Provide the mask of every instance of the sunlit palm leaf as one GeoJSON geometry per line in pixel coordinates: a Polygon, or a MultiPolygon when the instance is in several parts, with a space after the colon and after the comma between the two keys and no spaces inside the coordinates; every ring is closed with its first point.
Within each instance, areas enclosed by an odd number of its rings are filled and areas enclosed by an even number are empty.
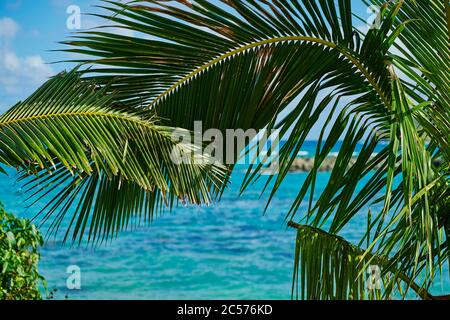
{"type": "MultiPolygon", "coordinates": [[[[392,53],[393,45],[399,47],[404,34],[416,34],[403,17],[417,15],[420,9],[413,10],[411,4],[400,1],[381,7],[381,27],[371,29],[361,38],[353,28],[351,1],[239,1],[216,3],[206,1],[180,2],[176,5],[157,1],[136,2],[131,5],[124,5],[113,2],[103,7],[114,14],[110,19],[126,28],[149,35],[151,39],[118,36],[103,32],[88,32],[67,43],[73,46],[70,51],[90,54],[99,58],[85,61],[103,67],[92,71],[102,73],[100,79],[106,83],[114,76],[121,76],[114,84],[122,93],[121,98],[143,108],[150,108],[166,119],[169,125],[192,129],[195,120],[201,120],[204,128],[280,128],[287,140],[280,152],[279,163],[280,173],[268,180],[266,188],[271,188],[270,199],[274,196],[312,128],[322,114],[326,115],[330,135],[323,130],[316,154],[316,165],[301,188],[288,216],[291,220],[304,216],[299,210],[309,191],[307,219],[314,227],[327,227],[335,235],[360,211],[381,201],[385,207],[373,221],[377,250],[396,256],[395,262],[410,270],[413,279],[425,267],[432,276],[435,256],[442,241],[435,226],[440,212],[438,206],[431,208],[430,201],[437,189],[447,184],[444,177],[429,187],[439,174],[431,158],[448,150],[446,139],[436,137],[442,144],[426,145],[427,137],[422,134],[423,129],[431,135],[447,131],[448,125],[437,124],[445,111],[426,121],[436,89],[413,77],[419,87],[420,99],[408,83],[398,79],[393,63],[405,71],[404,62],[392,53]],[[330,180],[317,201],[312,198],[320,165],[339,141],[343,140],[330,180]],[[348,165],[360,140],[366,141],[354,165],[348,165]],[[413,239],[419,250],[398,249],[399,245],[413,239]],[[397,232],[398,237],[387,237],[400,220],[405,232],[397,232]],[[387,147],[377,155],[374,150],[380,141],[388,141],[387,147]],[[293,108],[287,109],[297,96],[302,97],[293,108]],[[358,182],[368,178],[370,182],[361,188],[358,182]],[[346,108],[339,108],[339,101],[347,101],[346,108]],[[380,192],[387,194],[380,199],[380,192]]],[[[258,177],[261,165],[254,165],[243,184],[246,188],[258,177]]],[[[438,1],[432,1],[426,13],[441,16],[438,1]]],[[[423,48],[419,58],[413,61],[416,66],[426,59],[423,48]]],[[[423,68],[446,68],[437,62],[423,68]]],[[[446,76],[435,76],[434,80],[441,84],[446,76]]],[[[364,239],[371,239],[369,230],[364,239]]],[[[439,41],[442,49],[447,42],[439,41]]],[[[436,32],[442,37],[440,26],[436,32]]]]}
{"type": "Polygon", "coordinates": [[[101,88],[92,83],[80,79],[76,71],[53,78],[29,98],[0,117],[0,160],[4,164],[22,169],[24,173],[37,175],[29,183],[38,190],[34,196],[39,199],[49,193],[55,198],[47,204],[49,217],[59,208],[59,216],[54,220],[57,226],[68,211],[74,215],[71,225],[75,225],[73,237],[82,238],[87,222],[91,221],[90,239],[98,239],[100,235],[105,236],[124,228],[132,215],[145,215],[148,220],[154,215],[152,211],[158,212],[158,205],[170,206],[175,200],[195,204],[211,203],[212,192],[220,186],[225,171],[221,165],[202,159],[195,159],[196,154],[192,153],[192,146],[179,143],[171,136],[173,129],[158,126],[152,113],[119,105],[112,94],[107,93],[107,88],[101,88]],[[192,161],[178,164],[171,156],[185,154],[192,161]],[[78,206],[75,215],[73,204],[78,206]]]}

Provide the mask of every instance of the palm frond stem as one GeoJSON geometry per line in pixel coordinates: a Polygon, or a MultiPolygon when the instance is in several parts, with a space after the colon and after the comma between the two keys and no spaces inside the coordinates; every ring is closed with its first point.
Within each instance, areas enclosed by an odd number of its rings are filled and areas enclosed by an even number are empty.
{"type": "Polygon", "coordinates": [[[319,38],[304,36],[285,36],[283,37],[277,37],[251,43],[223,54],[199,67],[172,85],[153,100],[148,107],[150,109],[155,106],[166,96],[173,92],[179,87],[183,85],[208,68],[215,65],[228,58],[251,49],[257,48],[269,44],[293,41],[302,42],[310,42],[322,45],[329,48],[338,50],[340,54],[341,54],[354,64],[367,79],[376,91],[386,106],[389,105],[388,99],[368,70],[354,57],[355,54],[350,53],[348,48],[345,49],[336,44],[319,38]]]}
{"type": "MultiPolygon", "coordinates": [[[[376,261],[385,265],[390,261],[385,257],[381,257],[377,255],[370,253],[365,252],[364,250],[351,244],[347,240],[340,236],[333,234],[331,234],[321,229],[305,225],[300,224],[293,221],[289,221],[287,226],[298,230],[306,228],[313,229],[315,232],[320,233],[338,240],[351,246],[357,251],[365,255],[370,259],[375,259],[376,261]]],[[[426,300],[450,300],[450,295],[443,295],[437,296],[433,295],[427,290],[418,284],[412,279],[405,274],[399,270],[393,270],[399,279],[408,285],[421,299],[426,300]]]]}

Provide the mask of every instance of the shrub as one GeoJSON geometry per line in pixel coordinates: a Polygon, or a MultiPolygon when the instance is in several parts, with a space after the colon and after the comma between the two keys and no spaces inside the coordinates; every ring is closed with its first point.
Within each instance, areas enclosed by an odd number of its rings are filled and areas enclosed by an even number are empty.
{"type": "Polygon", "coordinates": [[[0,300],[39,300],[43,298],[39,289],[41,285],[45,288],[45,281],[38,271],[38,264],[40,257],[38,249],[43,243],[43,239],[38,229],[29,220],[18,218],[11,214],[6,212],[0,203],[0,300]]]}

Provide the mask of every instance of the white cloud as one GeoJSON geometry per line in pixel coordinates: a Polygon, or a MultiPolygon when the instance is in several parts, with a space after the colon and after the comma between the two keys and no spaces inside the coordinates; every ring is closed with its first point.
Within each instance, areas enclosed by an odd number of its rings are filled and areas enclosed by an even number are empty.
{"type": "Polygon", "coordinates": [[[4,100],[19,100],[30,94],[53,74],[52,68],[47,64],[41,56],[37,55],[19,56],[13,48],[12,41],[20,29],[19,25],[15,21],[10,18],[2,18],[0,21],[0,94],[4,100]]]}
{"type": "Polygon", "coordinates": [[[18,24],[12,19],[8,17],[3,17],[5,18],[0,18],[0,38],[6,39],[10,39],[15,37],[20,28],[18,24]]]}
{"type": "Polygon", "coordinates": [[[13,51],[7,49],[0,51],[0,82],[3,86],[4,91],[9,95],[13,95],[17,94],[20,95],[28,93],[41,84],[53,74],[53,71],[51,67],[45,63],[42,57],[38,55],[20,57],[13,51]]]}

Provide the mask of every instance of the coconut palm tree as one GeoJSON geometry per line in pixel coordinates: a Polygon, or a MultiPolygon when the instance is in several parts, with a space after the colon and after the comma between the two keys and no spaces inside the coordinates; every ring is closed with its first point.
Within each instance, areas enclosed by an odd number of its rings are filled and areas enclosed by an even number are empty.
{"type": "MultiPolygon", "coordinates": [[[[79,33],[65,43],[65,51],[80,54],[81,67],[52,79],[25,101],[18,104],[0,118],[0,162],[21,169],[23,180],[35,201],[50,195],[52,199],[42,213],[44,221],[52,218],[51,230],[56,231],[66,215],[72,216],[67,238],[75,241],[87,236],[90,241],[106,240],[128,226],[130,221],[151,220],[164,210],[180,202],[203,204],[220,198],[233,168],[210,161],[175,165],[169,157],[174,147],[188,156],[192,146],[174,141],[170,134],[173,127],[192,132],[195,121],[201,121],[204,129],[279,129],[285,141],[278,155],[279,173],[268,178],[264,191],[273,199],[309,133],[321,117],[325,119],[315,154],[315,162],[286,215],[287,224],[297,230],[292,296],[305,299],[345,299],[390,298],[394,293],[404,298],[410,288],[423,299],[445,299],[430,295],[429,288],[449,258],[450,208],[449,168],[450,162],[450,66],[447,15],[449,11],[448,0],[360,1],[380,8],[377,24],[370,28],[357,28],[362,24],[353,12],[351,0],[258,0],[209,1],[203,0],[149,1],[104,1],[100,7],[109,13],[95,15],[116,26],[133,31],[131,35],[120,35],[101,28],[79,33]],[[337,143],[341,145],[330,178],[318,199],[314,198],[319,168],[337,143]],[[350,243],[338,234],[361,212],[367,216],[367,227],[359,243],[350,243]],[[370,265],[380,266],[382,291],[367,291],[366,271],[370,265]],[[356,147],[362,141],[363,147],[355,161],[351,161],[356,147]],[[384,147],[381,152],[374,152],[381,143],[384,147]]],[[[252,163],[242,186],[242,192],[259,178],[263,163],[252,163]]]]}

